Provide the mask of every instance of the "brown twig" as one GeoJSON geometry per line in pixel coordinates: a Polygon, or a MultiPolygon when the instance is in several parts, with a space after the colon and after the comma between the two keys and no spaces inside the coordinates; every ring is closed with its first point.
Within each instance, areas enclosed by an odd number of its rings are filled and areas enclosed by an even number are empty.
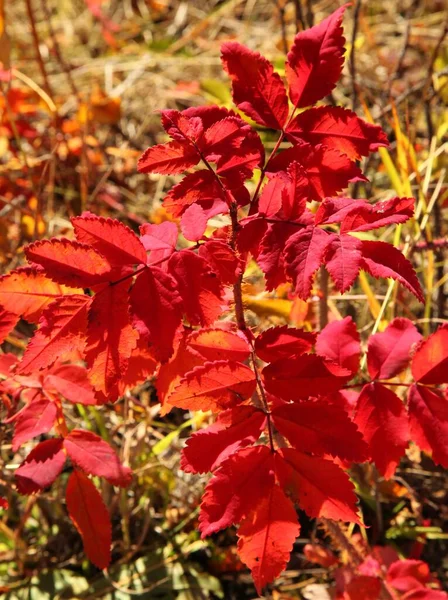
{"type": "Polygon", "coordinates": [[[36,57],[43,80],[45,90],[50,97],[53,98],[53,93],[49,82],[48,77],[43,59],[40,50],[40,44],[37,30],[34,15],[32,4],[32,0],[25,0],[26,7],[31,29],[36,57]]]}

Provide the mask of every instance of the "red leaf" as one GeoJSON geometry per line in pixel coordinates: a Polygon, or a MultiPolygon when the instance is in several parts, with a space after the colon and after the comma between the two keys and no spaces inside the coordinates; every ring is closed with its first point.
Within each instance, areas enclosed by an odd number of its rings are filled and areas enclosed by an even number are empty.
{"type": "Polygon", "coordinates": [[[132,470],[122,465],[118,457],[111,446],[94,433],[87,431],[75,429],[64,439],[64,447],[69,457],[74,464],[88,474],[103,477],[108,480],[111,484],[125,487],[130,484],[132,477],[132,470]]]}
{"type": "Polygon", "coordinates": [[[291,551],[295,540],[299,534],[300,528],[294,506],[279,487],[275,485],[271,489],[268,496],[257,503],[254,509],[242,522],[238,531],[238,550],[241,560],[251,569],[252,575],[258,594],[261,595],[263,587],[274,580],[286,567],[289,561],[291,551]]]}
{"type": "Polygon", "coordinates": [[[371,456],[380,472],[386,479],[390,479],[393,475],[397,466],[407,447],[409,438],[406,412],[403,404],[396,394],[382,384],[373,382],[364,386],[359,397],[354,421],[363,435],[370,448],[371,456]]]}
{"type": "Polygon", "coordinates": [[[262,215],[269,217],[273,217],[279,213],[282,207],[282,192],[285,188],[288,182],[284,172],[281,172],[271,177],[267,183],[263,187],[258,202],[258,212],[262,215]]]}
{"type": "Polygon", "coordinates": [[[5,340],[8,335],[12,332],[19,320],[19,316],[13,313],[10,313],[4,310],[0,306],[0,345],[5,340]]]}
{"type": "Polygon", "coordinates": [[[386,578],[388,583],[398,590],[402,592],[410,591],[425,585],[430,582],[430,572],[428,564],[419,560],[405,559],[407,560],[398,560],[390,565],[386,578]]]}
{"type": "Polygon", "coordinates": [[[410,433],[411,437],[423,451],[430,453],[434,462],[448,468],[448,398],[444,397],[439,393],[420,385],[413,385],[409,391],[408,408],[410,433]]]}
{"type": "Polygon", "coordinates": [[[168,270],[177,282],[179,292],[184,304],[184,311],[191,325],[197,325],[206,326],[214,322],[222,312],[221,295],[221,288],[219,280],[211,269],[206,260],[189,250],[184,250],[171,255],[168,264],[168,270]]]}
{"type": "Polygon", "coordinates": [[[158,363],[154,357],[147,341],[141,337],[137,341],[137,345],[129,358],[126,372],[120,378],[118,382],[118,387],[119,395],[123,396],[125,392],[140,384],[145,382],[153,375],[156,370],[158,363]]]}
{"type": "Polygon", "coordinates": [[[369,338],[368,346],[367,363],[369,374],[372,379],[389,379],[399,374],[408,366],[413,346],[423,339],[413,323],[407,319],[403,318],[395,318],[388,325],[384,332],[375,334],[369,338]]]}
{"type": "Polygon", "coordinates": [[[363,462],[368,456],[367,446],[356,426],[350,419],[345,411],[337,405],[331,405],[324,401],[302,402],[291,404],[285,404],[275,407],[272,412],[272,418],[276,427],[280,433],[286,437],[293,447],[300,451],[314,454],[321,456],[327,454],[354,462],[363,462]]]}
{"type": "Polygon", "coordinates": [[[272,454],[265,445],[242,449],[227,459],[208,483],[203,497],[199,519],[199,527],[202,538],[238,522],[252,510],[255,501],[267,497],[273,485],[272,468],[272,454]]]}
{"type": "Polygon", "coordinates": [[[232,153],[222,157],[217,163],[217,172],[219,176],[226,179],[227,186],[232,189],[241,187],[243,181],[252,177],[254,169],[260,168],[264,162],[265,154],[264,147],[258,134],[253,130],[249,130],[240,148],[234,149],[232,153]]]}
{"type": "Polygon", "coordinates": [[[117,266],[140,264],[146,264],[147,257],[145,248],[135,233],[129,228],[121,222],[115,219],[100,217],[87,213],[85,213],[79,217],[73,218],[71,220],[78,241],[89,245],[106,257],[110,264],[117,266]]]}
{"type": "Polygon", "coordinates": [[[62,239],[41,240],[27,246],[25,252],[27,259],[31,262],[41,265],[45,270],[47,275],[59,283],[85,288],[94,286],[110,280],[112,271],[111,266],[105,257],[89,246],[62,238],[62,239]]]}
{"type": "Polygon", "coordinates": [[[322,202],[315,214],[315,224],[330,224],[342,222],[346,215],[353,213],[355,214],[363,208],[366,204],[366,200],[355,200],[351,198],[339,197],[335,197],[331,198],[325,198],[322,202]]]}
{"type": "Polygon", "coordinates": [[[164,110],[162,113],[162,124],[165,130],[171,138],[188,147],[191,142],[198,143],[201,139],[203,134],[204,128],[202,120],[196,116],[188,116],[185,111],[181,112],[174,110],[164,110]]]}
{"type": "Polygon", "coordinates": [[[205,360],[210,361],[222,360],[245,361],[251,355],[251,349],[245,336],[241,334],[217,328],[196,330],[188,337],[188,344],[190,349],[200,354],[205,360]]]}
{"type": "Polygon", "coordinates": [[[178,235],[178,229],[176,224],[168,221],[157,224],[152,224],[146,223],[140,226],[141,240],[146,250],[151,252],[148,258],[148,263],[161,262],[166,259],[175,251],[178,235]]]}
{"type": "Polygon", "coordinates": [[[341,228],[341,233],[351,231],[368,231],[386,226],[386,225],[402,223],[406,221],[414,215],[414,198],[400,198],[396,197],[389,200],[372,205],[365,202],[359,206],[358,201],[354,201],[355,205],[342,219],[341,228]]]}
{"type": "Polygon", "coordinates": [[[330,323],[318,334],[316,345],[316,353],[348,370],[354,375],[358,370],[361,351],[360,342],[360,338],[356,328],[356,324],[351,317],[345,317],[344,319],[330,323]]]}
{"type": "Polygon", "coordinates": [[[290,237],[285,246],[285,255],[286,271],[288,275],[292,280],[295,288],[295,292],[302,300],[306,300],[309,296],[311,292],[312,280],[315,273],[321,265],[327,248],[331,242],[332,238],[326,231],[315,227],[309,227],[296,233],[290,237]]]}
{"type": "Polygon", "coordinates": [[[349,235],[332,235],[331,240],[326,249],[325,258],[325,266],[335,284],[335,286],[340,293],[345,293],[353,284],[360,271],[362,260],[362,242],[358,239],[349,235]]]}
{"type": "Polygon", "coordinates": [[[344,10],[349,5],[343,5],[317,25],[296,35],[290,51],[287,56],[286,75],[289,86],[289,95],[294,106],[301,108],[312,105],[326,96],[333,90],[341,74],[345,54],[343,31],[341,25],[344,10]]]}
{"type": "Polygon", "coordinates": [[[65,454],[62,449],[62,444],[63,440],[60,438],[54,438],[39,443],[28,455],[25,460],[15,472],[15,477],[19,493],[28,495],[44,489],[50,486],[62,471],[65,464],[66,458],[65,454]]]}
{"type": "Polygon", "coordinates": [[[250,130],[250,126],[238,117],[228,117],[216,122],[207,129],[201,144],[200,144],[202,152],[209,161],[216,162],[223,156],[231,154],[233,150],[240,147],[247,134],[250,130]]]}
{"type": "Polygon", "coordinates": [[[129,298],[128,293],[129,281],[123,281],[122,283],[104,288],[94,296],[89,312],[89,317],[87,341],[85,357],[90,370],[89,374],[93,387],[97,390],[107,395],[112,389],[126,369],[129,357],[136,346],[138,335],[131,323],[129,313],[129,298]]]}
{"type": "Polygon", "coordinates": [[[301,329],[297,329],[284,326],[270,328],[259,334],[255,341],[255,350],[258,356],[265,362],[273,362],[278,360],[292,358],[300,356],[308,352],[312,347],[315,341],[316,335],[312,332],[306,332],[301,329]]]}
{"type": "Polygon", "coordinates": [[[378,577],[374,577],[366,575],[356,575],[349,581],[345,587],[344,596],[343,595],[344,600],[379,600],[382,588],[381,581],[378,577]]]}
{"type": "Polygon", "coordinates": [[[266,419],[264,413],[250,406],[240,406],[221,413],[216,423],[195,433],[187,440],[187,444],[182,451],[181,467],[185,472],[194,473],[203,473],[215,470],[220,464],[241,447],[251,444],[257,441],[265,425],[266,419]]]}
{"type": "Polygon", "coordinates": [[[174,141],[148,148],[139,159],[138,164],[138,171],[142,173],[156,173],[164,175],[171,175],[181,173],[187,169],[196,165],[200,161],[200,156],[193,146],[174,141]]]}
{"type": "Polygon", "coordinates": [[[263,370],[263,377],[267,391],[285,400],[299,400],[331,393],[341,388],[351,377],[351,372],[333,363],[327,362],[320,356],[307,354],[296,357],[280,360],[267,366],[263,370]]]}
{"type": "Polygon", "coordinates": [[[306,455],[291,448],[281,448],[276,455],[276,473],[280,484],[284,490],[292,495],[302,509],[312,518],[323,517],[331,519],[360,523],[359,517],[356,512],[356,498],[353,487],[347,474],[332,461],[306,455]]]}
{"type": "Polygon", "coordinates": [[[89,296],[73,295],[71,296],[62,296],[48,305],[42,315],[39,328],[29,342],[20,365],[20,372],[27,374],[33,371],[50,366],[57,360],[62,358],[66,354],[75,350],[82,353],[84,348],[87,325],[87,311],[90,301],[89,296]]]}
{"type": "Polygon", "coordinates": [[[211,269],[216,273],[223,284],[231,285],[236,282],[238,275],[241,270],[239,260],[235,253],[226,242],[218,240],[211,239],[202,244],[199,249],[199,256],[205,259],[209,264],[211,269]]]}
{"type": "Polygon", "coordinates": [[[167,401],[168,397],[177,386],[186,373],[193,370],[197,366],[201,365],[204,361],[191,351],[187,342],[189,330],[181,328],[176,335],[174,342],[174,354],[167,363],[160,365],[157,375],[156,386],[158,399],[162,405],[161,414],[163,415],[170,411],[172,407],[167,401]]]}
{"type": "Polygon", "coordinates": [[[81,472],[76,470],[70,475],[66,490],[66,503],[68,512],[71,519],[82,538],[85,552],[88,558],[100,569],[105,569],[109,565],[111,557],[110,549],[112,537],[110,518],[109,513],[99,493],[93,483],[81,472]]]}
{"type": "Polygon", "coordinates": [[[195,242],[199,241],[202,238],[207,227],[208,218],[203,209],[197,204],[193,204],[187,208],[183,214],[181,220],[181,229],[182,233],[187,240],[195,242]]]}
{"type": "Polygon", "coordinates": [[[434,333],[424,340],[415,353],[412,360],[412,373],[416,382],[424,384],[437,384],[448,383],[448,325],[445,324],[434,333]]]}
{"type": "Polygon", "coordinates": [[[167,212],[174,217],[178,217],[182,215],[185,210],[194,203],[198,203],[203,209],[210,209],[215,203],[217,207],[215,214],[227,212],[228,208],[223,191],[216,178],[215,174],[207,170],[200,170],[186,175],[177,185],[173,186],[169,192],[165,197],[163,205],[167,212]]]}
{"type": "Polygon", "coordinates": [[[411,264],[398,249],[388,243],[376,241],[362,241],[362,268],[376,278],[380,277],[391,278],[398,281],[403,285],[422,302],[424,302],[424,296],[419,281],[411,264]]]}
{"type": "Polygon", "coordinates": [[[12,448],[15,453],[24,442],[44,433],[48,433],[52,428],[56,419],[57,413],[57,408],[55,403],[42,396],[38,395],[36,399],[33,400],[18,413],[13,418],[15,425],[12,448]]]}
{"type": "Polygon", "coordinates": [[[284,252],[285,244],[289,238],[297,232],[299,226],[293,223],[278,222],[278,223],[269,224],[265,234],[260,242],[259,251],[257,258],[257,262],[265,274],[266,278],[266,289],[271,291],[287,280],[285,269],[284,252]]]}
{"type": "Polygon", "coordinates": [[[221,47],[221,57],[224,68],[232,79],[233,100],[237,106],[257,123],[275,129],[282,129],[286,122],[288,115],[288,103],[285,88],[279,75],[275,73],[270,62],[257,53],[236,42],[226,42],[221,47]]]}
{"type": "Polygon", "coordinates": [[[250,368],[239,362],[222,360],[223,361],[208,362],[203,366],[197,367],[188,373],[184,377],[168,398],[169,404],[182,408],[192,410],[211,410],[215,412],[232,407],[251,397],[255,390],[256,384],[255,374],[250,368]]]}
{"type": "Polygon", "coordinates": [[[60,394],[66,399],[72,402],[87,405],[93,405],[97,404],[96,398],[90,382],[85,368],[80,366],[72,365],[63,365],[52,369],[44,380],[44,388],[56,390],[60,394]]]}
{"type": "Polygon", "coordinates": [[[174,277],[157,267],[148,267],[138,275],[131,290],[130,297],[132,310],[135,315],[144,325],[140,332],[149,334],[149,340],[153,347],[156,358],[161,361],[167,361],[172,354],[175,332],[180,324],[182,315],[182,300],[178,292],[174,277]]]}
{"type": "Polygon", "coordinates": [[[323,144],[346,155],[352,160],[356,160],[376,150],[380,147],[389,145],[386,134],[379,126],[371,124],[361,119],[352,111],[337,106],[320,106],[305,111],[296,116],[287,129],[287,134],[289,138],[296,142],[304,141],[313,145],[323,144]]]}
{"type": "Polygon", "coordinates": [[[314,215],[306,209],[306,200],[310,198],[310,184],[305,169],[297,162],[293,161],[287,168],[288,182],[286,187],[282,192],[282,211],[285,219],[296,220],[308,225],[314,222],[314,215]]]}
{"type": "Polygon", "coordinates": [[[320,144],[313,146],[305,143],[282,151],[271,160],[267,169],[268,174],[280,171],[286,171],[289,165],[294,161],[301,165],[309,182],[309,193],[308,200],[320,201],[339,192],[348,186],[350,181],[367,181],[358,167],[346,156],[335,150],[320,144]]]}
{"type": "MultiPolygon", "coordinates": [[[[44,309],[52,302],[60,296],[67,293],[67,290],[47,277],[41,272],[26,267],[15,270],[6,275],[0,277],[0,304],[6,311],[15,315],[19,315],[30,322],[37,323],[44,309]]],[[[71,293],[77,293],[79,290],[71,290],[71,293]]]]}
{"type": "Polygon", "coordinates": [[[427,588],[423,589],[413,590],[407,593],[403,598],[403,600],[447,600],[448,597],[446,592],[427,588]]]}

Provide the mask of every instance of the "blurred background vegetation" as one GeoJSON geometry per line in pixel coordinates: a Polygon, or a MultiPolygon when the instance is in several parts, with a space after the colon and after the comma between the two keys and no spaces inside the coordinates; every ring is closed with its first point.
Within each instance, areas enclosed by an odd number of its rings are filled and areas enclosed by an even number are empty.
{"type": "MultiPolygon", "coordinates": [[[[164,139],[157,110],[213,103],[231,106],[229,84],[220,66],[219,51],[222,41],[235,39],[268,56],[282,73],[286,51],[296,33],[320,21],[342,3],[333,0],[0,0],[0,209],[0,268],[4,273],[24,263],[23,246],[34,239],[70,233],[69,217],[86,210],[120,219],[133,228],[147,221],[159,223],[168,218],[160,202],[176,178],[136,173],[136,161],[145,148],[164,139]]],[[[30,498],[18,497],[13,484],[14,470],[27,452],[12,454],[10,426],[1,427],[0,490],[9,499],[9,508],[0,513],[0,589],[4,598],[37,600],[59,598],[151,599],[256,598],[248,572],[237,560],[232,529],[201,542],[195,526],[205,478],[179,471],[179,452],[186,436],[210,418],[175,410],[162,419],[152,385],[148,382],[114,405],[98,408],[78,406],[67,411],[73,426],[93,430],[112,443],[136,474],[130,488],[118,492],[104,481],[101,488],[113,521],[113,565],[105,575],[84,559],[81,540],[67,517],[61,482],[47,492],[30,498]]],[[[360,115],[383,126],[392,144],[362,164],[370,183],[355,185],[352,194],[377,200],[396,195],[415,196],[418,216],[410,225],[387,229],[380,235],[403,249],[415,265],[427,295],[422,308],[394,288],[363,278],[345,298],[328,291],[328,310],[335,316],[353,315],[365,339],[374,327],[381,329],[395,315],[414,319],[424,333],[429,333],[448,316],[446,265],[448,189],[447,183],[448,77],[447,16],[445,0],[355,0],[344,21],[347,43],[347,58],[342,81],[328,101],[357,110],[360,115]]],[[[394,480],[385,483],[365,464],[352,473],[360,494],[370,543],[392,544],[407,556],[423,557],[446,586],[448,579],[448,475],[411,447],[394,480]]],[[[260,272],[248,271],[244,297],[251,319],[313,327],[319,322],[319,290],[307,304],[290,299],[287,288],[266,295],[260,272]]],[[[330,571],[305,560],[302,545],[311,540],[325,538],[325,530],[302,515],[302,536],[296,543],[289,567],[271,590],[271,598],[329,598],[325,584],[333,579],[330,571]]],[[[32,330],[23,322],[1,348],[20,355],[32,330]]],[[[268,148],[275,142],[268,131],[260,132],[268,148]]]]}

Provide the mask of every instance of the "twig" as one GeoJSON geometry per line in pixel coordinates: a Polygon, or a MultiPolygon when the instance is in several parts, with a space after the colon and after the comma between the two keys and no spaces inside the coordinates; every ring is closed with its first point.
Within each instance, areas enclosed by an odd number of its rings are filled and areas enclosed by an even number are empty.
{"type": "Polygon", "coordinates": [[[53,97],[51,86],[50,86],[45,66],[40,50],[39,39],[36,27],[32,4],[32,0],[25,0],[27,12],[31,27],[31,31],[36,55],[36,59],[38,63],[41,74],[44,82],[44,86],[45,90],[50,97],[53,97]]]}

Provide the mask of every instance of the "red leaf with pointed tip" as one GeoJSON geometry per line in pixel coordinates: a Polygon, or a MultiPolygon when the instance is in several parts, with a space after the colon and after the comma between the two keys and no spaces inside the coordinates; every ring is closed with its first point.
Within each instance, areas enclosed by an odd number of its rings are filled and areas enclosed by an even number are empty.
{"type": "Polygon", "coordinates": [[[187,174],[177,185],[173,186],[164,199],[163,205],[167,212],[174,217],[178,217],[182,215],[185,210],[194,203],[198,203],[203,208],[209,208],[217,203],[218,208],[221,207],[216,214],[220,212],[227,212],[228,208],[223,191],[214,174],[208,170],[201,170],[187,174]]]}
{"type": "Polygon", "coordinates": [[[286,272],[293,282],[295,288],[295,292],[302,300],[306,300],[309,296],[311,291],[313,276],[322,264],[324,256],[328,246],[332,242],[332,237],[324,230],[314,227],[308,227],[291,236],[285,246],[285,254],[286,272]]]}
{"type": "Polygon", "coordinates": [[[403,404],[396,394],[383,385],[375,382],[364,386],[359,397],[354,420],[369,446],[372,459],[385,479],[390,479],[393,475],[397,466],[407,447],[409,437],[406,412],[403,404]]]}
{"type": "Polygon", "coordinates": [[[171,410],[172,406],[167,402],[167,398],[177,386],[186,373],[193,370],[197,366],[203,364],[203,360],[189,349],[188,338],[189,331],[181,327],[177,333],[174,342],[174,353],[168,362],[159,366],[156,383],[157,396],[162,406],[161,412],[162,416],[171,410]]]}
{"type": "MultiPolygon", "coordinates": [[[[67,293],[67,289],[52,280],[43,274],[43,272],[34,270],[28,267],[18,269],[0,277],[0,305],[8,312],[21,316],[29,322],[37,323],[43,311],[49,304],[62,295],[67,293]]],[[[78,290],[74,290],[70,293],[78,293],[78,290]]]]}
{"type": "Polygon", "coordinates": [[[85,213],[83,215],[71,219],[75,234],[78,241],[89,245],[106,257],[109,263],[115,266],[138,264],[146,264],[147,257],[145,248],[135,233],[128,227],[118,220],[96,216],[89,213],[85,213]]]}
{"type": "Polygon", "coordinates": [[[62,358],[66,354],[75,350],[82,352],[84,348],[87,325],[87,311],[90,301],[88,296],[73,295],[69,296],[62,296],[47,306],[40,319],[39,328],[29,342],[19,367],[21,373],[29,374],[33,371],[50,366],[57,360],[62,358]]]}
{"type": "Polygon", "coordinates": [[[188,344],[190,349],[200,354],[204,359],[209,361],[226,360],[245,361],[251,355],[251,349],[245,336],[241,334],[217,328],[196,330],[188,337],[188,344]]]}
{"type": "Polygon", "coordinates": [[[222,314],[221,287],[219,280],[211,269],[206,260],[191,251],[184,250],[171,255],[167,268],[177,282],[179,292],[184,304],[184,310],[187,318],[192,325],[206,326],[214,322],[218,315],[222,314]]]}
{"type": "Polygon", "coordinates": [[[412,373],[416,382],[424,384],[437,384],[448,383],[448,325],[443,325],[433,334],[423,341],[415,353],[412,360],[412,373]]]}
{"type": "Polygon", "coordinates": [[[110,562],[111,554],[110,550],[112,537],[110,518],[109,513],[99,493],[94,485],[85,474],[76,470],[69,477],[66,490],[66,503],[68,512],[71,519],[82,538],[85,552],[88,558],[100,569],[106,569],[110,562]]]}
{"type": "Polygon", "coordinates": [[[448,398],[443,396],[439,393],[423,386],[415,385],[409,389],[408,403],[409,423],[411,437],[423,451],[430,453],[434,462],[448,468],[448,398]]]}
{"type": "Polygon", "coordinates": [[[142,243],[147,251],[151,251],[148,257],[148,264],[159,263],[168,258],[175,250],[178,237],[178,228],[176,224],[168,221],[157,224],[144,223],[140,228],[141,238],[142,243]]]}
{"type": "Polygon", "coordinates": [[[145,330],[140,333],[149,333],[149,340],[153,347],[155,356],[162,362],[168,360],[172,354],[174,338],[177,329],[181,322],[182,312],[182,300],[177,290],[175,278],[158,267],[148,267],[137,276],[130,293],[130,298],[132,310],[137,319],[141,321],[145,330]]]}
{"type": "Polygon", "coordinates": [[[225,241],[211,239],[200,245],[199,252],[199,256],[203,258],[207,261],[211,268],[219,277],[223,284],[233,284],[236,282],[238,275],[241,270],[240,261],[236,254],[225,241]]]}
{"type": "Polygon", "coordinates": [[[318,335],[316,343],[316,352],[325,358],[349,370],[354,375],[358,370],[361,351],[360,342],[360,338],[356,328],[356,325],[352,318],[348,316],[343,319],[328,324],[318,335]]]}
{"type": "Polygon", "coordinates": [[[421,589],[413,590],[407,593],[403,598],[403,600],[448,600],[448,595],[445,591],[440,591],[428,588],[423,588],[421,589]]]}
{"type": "Polygon", "coordinates": [[[297,450],[321,456],[327,454],[354,462],[363,462],[368,456],[368,448],[356,426],[350,419],[345,411],[337,405],[330,405],[324,401],[302,402],[291,404],[285,404],[275,407],[272,412],[272,418],[276,428],[297,450]]]}
{"type": "Polygon", "coordinates": [[[232,189],[241,187],[243,181],[251,178],[255,169],[260,168],[264,164],[265,152],[264,147],[257,132],[253,130],[249,130],[241,146],[228,155],[222,157],[217,163],[217,172],[219,176],[226,179],[227,186],[232,189]]]}
{"type": "Polygon", "coordinates": [[[74,429],[69,434],[64,440],[64,447],[69,457],[74,464],[88,474],[103,477],[108,480],[111,484],[125,487],[130,484],[132,477],[132,470],[123,466],[115,452],[108,443],[103,440],[97,435],[89,431],[74,429]]]}
{"type": "Polygon", "coordinates": [[[333,280],[336,288],[341,293],[345,293],[353,284],[360,271],[362,262],[362,242],[358,239],[349,235],[332,235],[331,240],[326,249],[325,258],[325,267],[333,280]]]}
{"type": "Polygon", "coordinates": [[[424,296],[419,281],[411,264],[398,249],[388,243],[377,241],[362,241],[362,263],[361,268],[365,270],[376,278],[380,277],[391,278],[398,281],[403,285],[422,302],[424,302],[424,296]]]}
{"type": "Polygon", "coordinates": [[[8,335],[12,332],[19,320],[19,316],[15,314],[8,312],[4,310],[0,307],[0,345],[5,340],[8,335]]]}
{"type": "Polygon", "coordinates": [[[321,143],[346,155],[352,160],[356,160],[376,150],[380,147],[389,145],[386,134],[379,126],[371,124],[359,118],[353,111],[334,106],[321,106],[304,111],[296,116],[287,129],[287,137],[296,142],[304,141],[313,145],[321,143]]]}
{"type": "Polygon", "coordinates": [[[294,542],[300,532],[300,526],[294,506],[279,487],[275,484],[271,489],[268,496],[257,503],[253,510],[241,523],[238,533],[238,550],[241,560],[250,568],[257,592],[261,595],[263,587],[274,580],[287,567],[294,542]]]}
{"type": "Polygon", "coordinates": [[[272,454],[267,446],[262,445],[243,449],[232,455],[223,463],[207,485],[202,501],[199,519],[199,527],[202,538],[229,526],[238,523],[252,510],[255,500],[267,497],[274,483],[271,471],[273,466],[272,454]]]}
{"type": "Polygon", "coordinates": [[[181,220],[181,229],[182,233],[187,240],[195,242],[199,241],[202,238],[207,227],[208,218],[203,209],[197,204],[193,204],[187,208],[183,214],[181,220]]]}
{"type": "Polygon", "coordinates": [[[124,281],[116,285],[105,287],[94,296],[90,308],[88,318],[88,330],[85,356],[89,371],[90,380],[95,389],[107,395],[120,378],[121,374],[125,372],[128,360],[137,342],[138,334],[132,325],[129,314],[129,296],[128,291],[129,281],[124,281]]]}
{"type": "Polygon", "coordinates": [[[255,390],[256,384],[255,374],[249,367],[239,362],[222,360],[223,361],[208,362],[203,366],[196,367],[183,378],[168,398],[169,404],[182,408],[192,410],[211,410],[216,412],[239,404],[251,396],[255,390]]]}
{"type": "Polygon", "coordinates": [[[188,146],[190,142],[198,143],[201,139],[204,131],[204,126],[202,121],[199,117],[190,115],[189,117],[185,111],[181,112],[174,110],[163,110],[161,116],[162,124],[165,130],[172,139],[188,146]]]}
{"type": "Polygon", "coordinates": [[[288,181],[284,173],[280,172],[269,179],[262,189],[258,202],[258,211],[259,213],[268,217],[274,217],[282,209],[282,192],[287,185],[288,181]]]}
{"type": "Polygon", "coordinates": [[[216,122],[207,129],[201,144],[201,149],[208,161],[217,162],[222,156],[232,154],[233,150],[240,147],[247,134],[250,130],[250,126],[238,117],[228,117],[216,122]]]}
{"type": "Polygon", "coordinates": [[[267,229],[259,245],[259,253],[257,257],[257,262],[266,276],[266,290],[272,290],[288,280],[285,271],[284,251],[285,245],[289,238],[303,227],[292,223],[279,222],[277,223],[269,224],[267,229]]]}
{"type": "Polygon", "coordinates": [[[286,75],[289,86],[289,95],[294,106],[301,108],[312,105],[326,96],[333,90],[341,74],[345,53],[343,32],[341,23],[344,11],[348,4],[339,8],[327,18],[317,25],[296,35],[292,46],[287,56],[286,75]]]}
{"type": "Polygon", "coordinates": [[[346,215],[350,213],[355,213],[363,208],[368,203],[364,200],[341,197],[335,197],[333,198],[326,198],[323,200],[315,214],[315,224],[330,224],[342,222],[346,215]]]}
{"type": "Polygon", "coordinates": [[[347,583],[344,589],[344,600],[379,600],[382,588],[381,580],[377,577],[365,575],[356,575],[347,583]]]}
{"type": "Polygon", "coordinates": [[[288,102],[285,88],[279,75],[274,72],[272,64],[259,54],[236,42],[226,42],[221,47],[221,58],[224,68],[232,80],[232,93],[234,102],[240,109],[257,123],[275,129],[282,129],[288,117],[288,102]]]}
{"type": "Polygon", "coordinates": [[[45,270],[47,275],[59,283],[80,287],[91,287],[110,280],[112,272],[112,267],[105,257],[88,245],[62,238],[62,239],[41,240],[27,246],[25,252],[27,259],[31,262],[41,265],[45,270]]]}
{"type": "Polygon", "coordinates": [[[200,161],[200,156],[193,146],[174,141],[148,148],[139,159],[138,164],[138,171],[142,173],[156,173],[164,175],[169,175],[178,174],[196,165],[200,161]]]}
{"type": "Polygon", "coordinates": [[[263,377],[267,391],[285,400],[299,400],[331,393],[341,388],[352,376],[348,370],[333,363],[327,362],[320,356],[308,354],[277,361],[263,368],[263,377]]]}
{"type": "Polygon", "coordinates": [[[369,374],[372,379],[389,379],[401,373],[409,364],[413,346],[417,344],[422,338],[414,324],[406,318],[395,318],[388,325],[384,332],[374,334],[369,338],[368,345],[367,363],[369,374]]]}
{"type": "Polygon", "coordinates": [[[398,590],[402,592],[410,591],[423,586],[430,582],[430,572],[428,564],[419,560],[405,559],[407,560],[398,560],[390,565],[386,578],[388,583],[398,590]]]}
{"type": "Polygon", "coordinates": [[[367,181],[358,167],[345,155],[336,150],[320,144],[315,146],[305,143],[285,150],[276,155],[269,163],[266,173],[274,173],[280,171],[286,171],[292,162],[296,162],[302,167],[309,182],[309,189],[308,200],[320,201],[325,198],[339,192],[348,186],[350,181],[367,181]]]}
{"type": "Polygon", "coordinates": [[[35,437],[44,433],[48,433],[52,428],[55,422],[57,414],[57,408],[55,403],[40,395],[34,399],[13,417],[15,426],[12,447],[13,451],[16,452],[22,444],[35,437]]]}
{"type": "Polygon", "coordinates": [[[413,216],[415,202],[414,198],[400,198],[396,197],[386,201],[377,203],[375,205],[364,203],[360,206],[356,204],[343,218],[341,224],[341,233],[351,231],[368,231],[386,226],[386,225],[402,223],[407,221],[413,216]]]}
{"type": "Polygon", "coordinates": [[[296,220],[306,225],[314,223],[314,215],[306,209],[306,202],[310,197],[310,184],[305,169],[297,162],[293,161],[287,168],[287,185],[282,191],[282,212],[285,219],[296,220]]]}
{"type": "Polygon", "coordinates": [[[191,435],[182,451],[181,467],[185,472],[194,473],[204,473],[215,470],[220,464],[241,447],[251,444],[257,441],[265,425],[266,419],[264,413],[250,406],[239,406],[222,413],[216,423],[191,435]]]}
{"type": "Polygon", "coordinates": [[[255,341],[255,350],[258,356],[265,362],[273,362],[278,360],[296,357],[306,353],[311,349],[315,341],[316,335],[312,332],[306,332],[301,329],[297,329],[286,326],[270,328],[259,334],[255,341]]]}
{"type": "Polygon", "coordinates": [[[281,448],[275,456],[276,472],[281,487],[295,499],[301,508],[312,518],[323,517],[331,519],[360,523],[359,516],[357,515],[356,498],[353,487],[348,476],[341,468],[331,461],[321,458],[308,456],[292,448],[281,448]]]}
{"type": "Polygon", "coordinates": [[[94,392],[85,368],[77,365],[63,365],[52,369],[44,380],[44,388],[54,390],[60,394],[66,399],[72,402],[87,405],[93,405],[97,404],[94,392]]]}
{"type": "Polygon", "coordinates": [[[28,455],[25,460],[15,472],[15,477],[18,491],[22,494],[28,495],[44,489],[50,486],[62,471],[66,461],[66,456],[62,449],[62,444],[63,440],[60,438],[54,438],[39,443],[28,455]]]}
{"type": "Polygon", "coordinates": [[[148,344],[148,341],[141,337],[137,341],[137,345],[129,358],[126,372],[120,378],[117,384],[118,386],[119,396],[123,396],[125,392],[146,381],[153,375],[156,370],[158,364],[148,344]]]}

